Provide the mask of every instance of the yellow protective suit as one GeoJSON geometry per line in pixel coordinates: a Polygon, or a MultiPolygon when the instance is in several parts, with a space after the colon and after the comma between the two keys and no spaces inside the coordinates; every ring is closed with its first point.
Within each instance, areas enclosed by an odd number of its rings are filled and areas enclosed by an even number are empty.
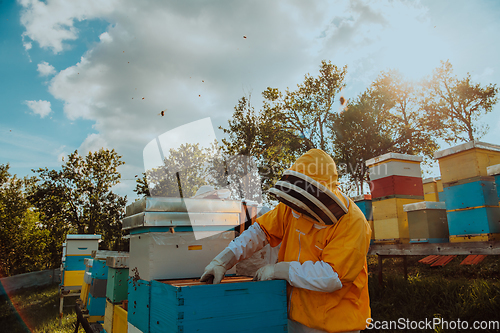
{"type": "MultiPolygon", "coordinates": [[[[371,228],[360,210],[351,200],[347,213],[334,225],[327,226],[319,225],[313,219],[303,215],[297,218],[293,216],[291,208],[280,202],[275,209],[256,219],[272,247],[282,244],[278,256],[278,261],[298,261],[302,264],[307,261],[323,261],[329,264],[338,275],[343,287],[331,293],[314,291],[288,286],[289,306],[289,318],[312,328],[333,332],[341,332],[366,329],[366,321],[371,315],[369,303],[367,266],[366,257],[370,241],[371,228]]],[[[328,188],[347,206],[347,201],[337,188],[337,180],[338,176],[333,159],[321,150],[314,149],[301,156],[291,168],[312,178],[328,188]]]]}

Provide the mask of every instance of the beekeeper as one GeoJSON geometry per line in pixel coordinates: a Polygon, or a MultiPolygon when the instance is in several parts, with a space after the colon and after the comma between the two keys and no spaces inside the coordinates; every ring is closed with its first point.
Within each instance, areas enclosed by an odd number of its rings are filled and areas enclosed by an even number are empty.
{"type": "Polygon", "coordinates": [[[288,283],[287,293],[288,297],[289,332],[356,332],[365,328],[370,314],[366,257],[369,245],[371,230],[363,214],[355,204],[337,188],[338,173],[333,159],[322,150],[314,149],[299,157],[292,167],[284,172],[283,176],[270,191],[280,202],[274,209],[260,217],[253,225],[227,246],[206,268],[201,280],[215,283],[219,283],[224,276],[225,272],[239,261],[249,257],[268,243],[273,247],[281,244],[277,263],[264,266],[257,271],[254,280],[285,279],[288,283]]]}

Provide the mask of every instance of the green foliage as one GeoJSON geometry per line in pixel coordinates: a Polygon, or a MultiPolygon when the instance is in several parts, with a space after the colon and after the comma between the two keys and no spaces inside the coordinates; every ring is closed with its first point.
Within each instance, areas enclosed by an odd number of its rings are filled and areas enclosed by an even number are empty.
{"type": "Polygon", "coordinates": [[[482,138],[490,128],[486,125],[479,124],[480,117],[490,112],[498,100],[497,95],[499,90],[494,83],[483,87],[478,83],[472,83],[470,74],[467,74],[465,78],[459,80],[453,73],[453,69],[450,61],[441,62],[441,67],[435,69],[431,79],[424,81],[425,90],[424,94],[423,107],[426,111],[429,119],[429,123],[434,131],[448,143],[466,142],[482,138]]]}
{"type": "Polygon", "coordinates": [[[6,276],[44,269],[50,265],[50,259],[46,253],[47,244],[49,240],[49,232],[40,226],[38,219],[38,213],[34,211],[26,196],[26,188],[32,185],[33,180],[27,178],[19,179],[15,176],[11,176],[9,172],[9,164],[0,166],[0,276],[6,276]]]}
{"type": "Polygon", "coordinates": [[[103,234],[103,247],[109,249],[118,249],[123,246],[121,236],[121,220],[124,214],[126,199],[114,193],[111,188],[119,183],[120,174],[117,170],[118,166],[125,164],[120,159],[121,157],[113,150],[101,150],[94,152],[90,152],[84,157],[80,156],[77,151],[69,155],[67,160],[59,171],[42,168],[34,171],[39,179],[30,196],[31,200],[40,213],[40,220],[46,229],[51,230],[51,237],[50,250],[53,255],[52,261],[55,266],[60,262],[62,244],[66,233],[93,234],[103,234]]]}

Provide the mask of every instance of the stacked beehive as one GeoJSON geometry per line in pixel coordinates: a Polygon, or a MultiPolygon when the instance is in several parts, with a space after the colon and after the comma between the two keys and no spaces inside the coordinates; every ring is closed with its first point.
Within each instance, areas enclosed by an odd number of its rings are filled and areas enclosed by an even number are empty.
{"type": "Polygon", "coordinates": [[[129,256],[128,255],[112,256],[108,256],[106,259],[106,264],[108,267],[108,276],[106,290],[106,306],[103,327],[107,333],[120,333],[127,330],[127,311],[122,307],[122,302],[128,299],[128,278],[129,274],[128,263],[129,256]]]}
{"type": "Polygon", "coordinates": [[[426,201],[404,205],[403,208],[408,217],[408,223],[410,243],[444,243],[449,241],[449,236],[446,212],[446,207],[444,202],[426,201]]]}
{"type": "Polygon", "coordinates": [[[86,268],[84,260],[87,258],[91,258],[92,251],[97,250],[98,248],[98,242],[101,237],[100,235],[83,235],[79,234],[77,235],[66,235],[66,241],[65,252],[62,276],[62,286],[66,289],[81,289],[84,282],[85,267],[86,268]]]}
{"type": "Polygon", "coordinates": [[[409,243],[409,235],[407,215],[403,209],[403,205],[422,201],[424,198],[420,164],[423,157],[396,153],[388,153],[366,161],[370,173],[375,240],[378,243],[409,243]]]}
{"type": "Polygon", "coordinates": [[[443,186],[441,177],[436,177],[437,190],[438,194],[438,201],[441,202],[446,202],[445,197],[444,189],[443,186]]]}
{"type": "Polygon", "coordinates": [[[495,181],[495,184],[497,195],[499,199],[499,204],[500,202],[500,164],[495,164],[497,165],[490,166],[487,168],[487,172],[488,176],[490,176],[494,177],[495,181]]]}
{"type": "Polygon", "coordinates": [[[500,146],[476,141],[472,141],[450,148],[436,152],[434,156],[439,162],[444,191],[450,238],[450,242],[477,241],[484,241],[500,239],[500,209],[498,205],[498,198],[493,177],[487,175],[487,167],[500,163],[500,146]]]}
{"type": "Polygon", "coordinates": [[[369,194],[363,194],[365,195],[361,195],[353,197],[352,199],[355,203],[358,206],[365,216],[365,217],[369,223],[371,228],[371,243],[373,243],[375,239],[375,236],[373,220],[372,199],[371,195],[369,194]]]}
{"type": "MultiPolygon", "coordinates": [[[[235,236],[234,228],[240,225],[241,202],[229,200],[195,199],[148,197],[127,206],[127,216],[123,221],[123,228],[130,231],[130,245],[128,294],[128,329],[129,333],[140,332],[150,332],[150,314],[153,305],[156,307],[169,306],[166,304],[151,305],[151,285],[153,280],[168,279],[199,278],[202,274],[207,264],[219,253],[224,249],[235,236]]],[[[228,274],[235,274],[234,267],[228,274]]]]}

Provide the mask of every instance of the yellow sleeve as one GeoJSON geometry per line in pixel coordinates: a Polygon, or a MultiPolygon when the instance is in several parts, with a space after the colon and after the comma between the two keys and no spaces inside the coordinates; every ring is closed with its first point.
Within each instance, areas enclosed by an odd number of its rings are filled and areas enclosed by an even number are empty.
{"type": "Polygon", "coordinates": [[[272,247],[274,247],[281,243],[286,225],[286,217],[289,212],[290,208],[283,204],[284,203],[279,203],[274,209],[268,212],[257,219],[257,222],[266,235],[267,239],[272,247]]]}
{"type": "Polygon", "coordinates": [[[370,240],[370,231],[368,223],[362,214],[354,210],[347,214],[338,222],[339,224],[335,229],[330,240],[323,250],[322,256],[322,260],[330,264],[338,275],[343,284],[353,282],[358,276],[363,269],[366,261],[366,257],[370,240]]]}

